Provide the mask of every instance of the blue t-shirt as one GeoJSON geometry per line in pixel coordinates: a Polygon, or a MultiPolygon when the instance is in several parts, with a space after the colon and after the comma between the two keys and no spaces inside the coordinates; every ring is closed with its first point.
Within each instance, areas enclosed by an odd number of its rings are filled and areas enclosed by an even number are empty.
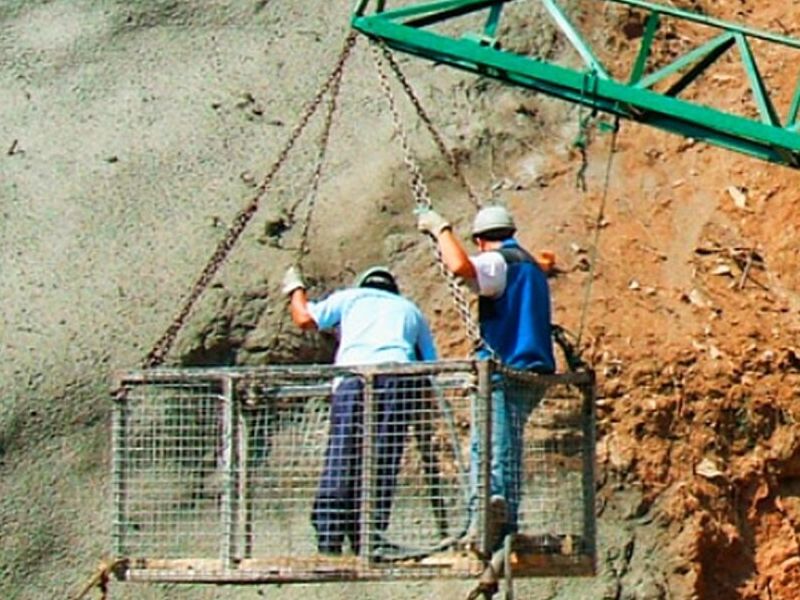
{"type": "Polygon", "coordinates": [[[373,288],[351,288],[335,292],[322,301],[308,303],[309,312],[320,330],[330,330],[339,327],[340,337],[335,363],[339,365],[371,364],[385,362],[410,362],[418,360],[431,361],[438,359],[435,344],[426,320],[416,305],[400,295],[373,288]]]}

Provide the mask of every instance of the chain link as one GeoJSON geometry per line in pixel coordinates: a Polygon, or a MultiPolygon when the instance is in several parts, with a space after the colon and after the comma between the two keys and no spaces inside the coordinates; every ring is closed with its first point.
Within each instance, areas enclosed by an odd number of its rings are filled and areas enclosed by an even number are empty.
{"type": "MultiPolygon", "coordinates": [[[[432,204],[429,192],[418,164],[415,160],[409,144],[407,134],[401,120],[382,59],[388,51],[384,46],[380,52],[378,45],[373,42],[372,49],[380,84],[386,97],[391,114],[395,132],[400,141],[403,152],[403,161],[410,175],[412,192],[417,208],[431,208],[432,204]]],[[[440,272],[445,278],[449,287],[454,305],[463,322],[467,336],[476,348],[487,346],[481,336],[479,328],[472,315],[471,307],[464,290],[457,278],[445,267],[439,246],[433,238],[428,237],[440,272]]]]}
{"type": "MultiPolygon", "coordinates": [[[[313,212],[318,198],[322,172],[328,148],[333,119],[338,106],[338,100],[344,71],[340,70],[338,78],[331,84],[329,100],[322,131],[319,142],[319,146],[316,163],[312,177],[312,182],[306,197],[308,203],[296,255],[296,265],[302,269],[303,257],[309,252],[308,245],[308,236],[313,212]]],[[[271,343],[271,347],[277,347],[284,332],[289,315],[289,311],[282,311],[278,317],[271,343]]],[[[302,202],[302,197],[293,204],[287,216],[290,225],[294,225],[296,212],[302,202]]]]}
{"type": "Polygon", "coordinates": [[[340,82],[344,66],[355,45],[357,36],[354,31],[347,36],[342,50],[334,68],[308,105],[275,162],[257,189],[256,194],[248,204],[237,214],[232,223],[193,285],[185,301],[169,326],[146,356],[142,364],[143,368],[153,368],[162,364],[173,345],[178,334],[195,304],[212,280],[258,209],[259,205],[272,181],[285,162],[290,152],[329,91],[340,82]]]}
{"type": "Polygon", "coordinates": [[[301,233],[301,241],[298,249],[297,262],[301,262],[304,255],[308,253],[308,234],[313,213],[319,194],[319,188],[324,164],[330,139],[330,134],[334,118],[338,105],[338,98],[341,86],[344,70],[340,69],[330,87],[330,95],[322,132],[320,136],[318,156],[312,178],[312,182],[308,198],[308,203],[301,233]]]}
{"type": "Polygon", "coordinates": [[[386,45],[381,43],[383,57],[389,65],[416,111],[419,118],[425,125],[440,152],[450,166],[454,175],[467,191],[471,203],[477,210],[482,206],[477,193],[464,174],[461,163],[455,153],[448,148],[442,136],[435,126],[432,120],[422,105],[416,93],[411,86],[394,56],[386,45]]]}

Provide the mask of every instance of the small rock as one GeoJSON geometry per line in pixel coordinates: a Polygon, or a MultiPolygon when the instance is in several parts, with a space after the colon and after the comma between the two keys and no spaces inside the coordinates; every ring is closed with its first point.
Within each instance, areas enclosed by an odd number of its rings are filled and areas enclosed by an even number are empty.
{"type": "Polygon", "coordinates": [[[703,308],[708,308],[712,306],[712,303],[708,297],[702,292],[696,288],[693,288],[686,297],[686,298],[690,303],[696,306],[703,308]]]}
{"type": "Polygon", "coordinates": [[[729,264],[718,264],[711,272],[712,275],[723,276],[732,276],[733,272],[729,264]]]}
{"type": "Polygon", "coordinates": [[[706,457],[701,460],[702,461],[695,466],[695,473],[708,479],[725,478],[725,473],[718,468],[714,461],[706,457]]]}
{"type": "Polygon", "coordinates": [[[733,201],[736,207],[740,209],[747,209],[747,197],[745,193],[736,186],[729,186],[727,189],[727,193],[729,194],[733,201]]]}

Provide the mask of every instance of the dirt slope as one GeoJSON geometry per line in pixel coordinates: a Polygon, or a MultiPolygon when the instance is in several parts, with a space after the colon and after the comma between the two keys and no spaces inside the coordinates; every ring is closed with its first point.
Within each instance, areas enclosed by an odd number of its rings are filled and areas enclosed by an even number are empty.
{"type": "MultiPolygon", "coordinates": [[[[108,549],[108,377],[112,370],[136,366],[169,321],[232,217],[251,199],[304,105],[332,66],[346,34],[349,3],[304,0],[188,1],[9,0],[0,5],[0,337],[0,539],[0,597],[15,599],[62,598],[84,580],[108,549]]],[[[596,132],[589,150],[586,193],[575,188],[581,161],[572,146],[580,113],[558,102],[403,58],[404,69],[449,142],[464,156],[467,174],[481,194],[505,201],[515,210],[529,247],[555,249],[561,273],[552,280],[557,321],[581,335],[600,378],[599,431],[601,574],[593,580],[525,582],[518,590],[525,598],[790,599],[800,597],[800,437],[797,391],[800,384],[800,309],[798,173],[626,122],[619,133],[606,196],[603,190],[610,135],[596,132]],[[604,206],[599,238],[593,228],[604,206]]],[[[394,265],[403,285],[431,316],[443,354],[462,357],[466,347],[449,299],[414,228],[406,177],[365,44],[359,46],[348,68],[304,268],[320,289],[347,282],[362,267],[376,260],[394,265]]],[[[258,364],[277,360],[323,360],[331,350],[326,339],[290,334],[277,284],[284,268],[295,261],[300,226],[281,232],[280,218],[306,192],[320,126],[315,120],[231,257],[194,313],[171,358],[188,363],[258,364]]],[[[469,583],[425,582],[410,585],[304,586],[239,590],[166,586],[114,586],[113,598],[328,598],[332,597],[463,598],[469,583]]],[[[722,0],[674,4],[800,36],[800,3],[722,0]]],[[[464,231],[472,210],[418,123],[410,129],[436,204],[464,231]]],[[[636,31],[624,13],[602,14],[577,2],[582,20],[620,60],[631,54],[636,31]]],[[[510,23],[513,42],[555,55],[564,52],[536,17],[536,3],[521,2],[510,23]]],[[[727,63],[697,92],[741,108],[751,101],[734,64],[727,63]]],[[[767,54],[763,74],[786,106],[797,75],[791,58],[767,54]]],[[[675,37],[676,48],[692,39],[692,31],[675,37]]]]}

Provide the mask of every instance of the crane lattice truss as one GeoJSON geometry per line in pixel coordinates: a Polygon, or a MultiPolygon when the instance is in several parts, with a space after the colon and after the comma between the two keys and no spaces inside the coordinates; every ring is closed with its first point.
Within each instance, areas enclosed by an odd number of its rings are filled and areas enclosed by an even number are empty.
{"type": "Polygon", "coordinates": [[[594,46],[569,17],[561,0],[541,0],[544,12],[561,31],[582,60],[582,68],[575,69],[504,49],[498,34],[502,10],[518,3],[514,0],[446,0],[408,4],[390,10],[385,0],[360,0],[351,19],[353,28],[397,50],[527,88],[601,111],[794,168],[800,167],[800,79],[791,95],[779,98],[767,88],[752,48],[760,46],[791,52],[800,48],[800,40],[731,23],[672,7],[639,0],[615,0],[588,2],[598,10],[610,4],[621,5],[642,20],[638,52],[631,53],[632,62],[624,75],[614,76],[600,58],[599,43],[594,46]],[[736,48],[753,103],[740,114],[719,106],[730,102],[730,98],[718,97],[706,102],[688,97],[687,86],[696,92],[702,76],[734,57],[736,48]],[[707,38],[675,54],[673,35],[666,35],[661,24],[667,21],[676,26],[683,24],[712,34],[707,38]],[[485,18],[483,29],[454,35],[450,23],[471,15],[485,18]],[[783,119],[776,108],[777,99],[789,106],[783,119]]]}
{"type": "Polygon", "coordinates": [[[477,576],[484,570],[478,551],[487,544],[488,492],[490,420],[493,386],[501,385],[518,406],[528,406],[520,458],[519,532],[505,539],[510,548],[509,565],[515,575],[589,575],[595,570],[594,433],[594,378],[589,371],[545,376],[504,370],[505,383],[498,383],[492,362],[448,361],[436,363],[374,365],[345,368],[322,365],[202,369],[151,369],[120,374],[116,384],[113,432],[114,549],[117,578],[135,581],[234,583],[307,582],[477,576]],[[331,416],[331,393],[354,384],[360,390],[346,453],[333,453],[330,446],[331,416]],[[327,483],[322,471],[333,457],[346,467],[350,494],[321,511],[327,483]],[[320,551],[321,532],[340,527],[346,533],[336,553],[320,551]]]}

